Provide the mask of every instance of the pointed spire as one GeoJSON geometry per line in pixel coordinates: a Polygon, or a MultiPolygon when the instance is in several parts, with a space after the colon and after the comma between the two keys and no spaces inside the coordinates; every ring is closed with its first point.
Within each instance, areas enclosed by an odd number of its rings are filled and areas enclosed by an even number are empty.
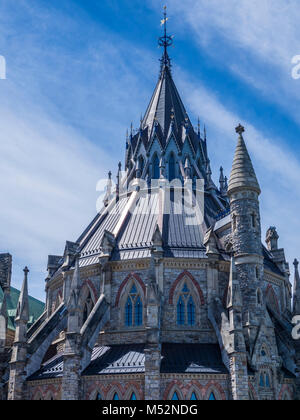
{"type": "Polygon", "coordinates": [[[116,196],[119,197],[121,186],[121,175],[122,165],[120,161],[118,164],[117,180],[116,191],[116,196]]]}
{"type": "Polygon", "coordinates": [[[197,132],[198,137],[200,140],[201,134],[201,129],[200,118],[198,117],[197,132]]]}
{"type": "Polygon", "coordinates": [[[236,128],[236,131],[239,135],[231,172],[230,180],[229,181],[228,194],[231,194],[239,190],[253,190],[259,194],[261,192],[253,166],[250,157],[243,137],[244,127],[240,125],[236,128]]]}
{"type": "Polygon", "coordinates": [[[220,170],[220,175],[219,180],[220,186],[220,190],[223,190],[225,182],[224,173],[223,167],[221,165],[220,170]]]}
{"type": "Polygon", "coordinates": [[[295,271],[294,285],[293,298],[293,313],[295,316],[300,314],[300,280],[299,271],[298,266],[299,268],[299,263],[297,259],[295,259],[293,265],[294,263],[295,271]]]}
{"type": "Polygon", "coordinates": [[[225,190],[227,194],[228,188],[228,179],[226,175],[225,178],[225,190]]]}
{"type": "Polygon", "coordinates": [[[108,177],[106,191],[106,193],[103,201],[105,208],[108,205],[109,201],[112,196],[112,172],[110,171],[109,170],[108,177]]]}
{"type": "Polygon", "coordinates": [[[167,16],[167,8],[168,7],[164,6],[164,17],[161,21],[161,26],[165,27],[164,28],[164,34],[163,36],[159,38],[158,42],[159,46],[163,47],[164,49],[163,55],[161,60],[161,77],[163,73],[163,72],[165,68],[171,69],[171,62],[170,58],[168,54],[168,47],[170,47],[173,43],[173,37],[168,35],[167,34],[167,22],[169,19],[167,16]]]}
{"type": "Polygon", "coordinates": [[[28,322],[29,318],[29,311],[28,290],[28,276],[29,270],[26,266],[23,271],[24,271],[24,278],[21,291],[18,302],[16,316],[15,321],[17,322],[21,320],[22,321],[26,323],[28,322]]]}
{"type": "Polygon", "coordinates": [[[231,258],[230,274],[228,287],[227,300],[227,308],[230,309],[230,308],[241,309],[242,307],[242,298],[239,281],[238,278],[235,263],[235,259],[233,255],[231,258]]]}

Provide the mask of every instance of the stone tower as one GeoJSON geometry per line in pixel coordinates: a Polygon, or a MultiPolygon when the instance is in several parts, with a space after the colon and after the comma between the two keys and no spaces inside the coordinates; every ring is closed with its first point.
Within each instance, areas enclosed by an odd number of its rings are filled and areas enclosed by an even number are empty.
{"type": "Polygon", "coordinates": [[[235,129],[239,136],[233,163],[228,189],[228,195],[230,202],[230,208],[232,224],[232,245],[239,278],[243,302],[243,307],[242,314],[243,318],[244,332],[247,332],[246,341],[250,349],[253,347],[258,328],[262,315],[262,308],[258,301],[262,293],[263,263],[259,201],[259,196],[261,192],[256,176],[243,136],[244,128],[240,125],[235,129]]]}

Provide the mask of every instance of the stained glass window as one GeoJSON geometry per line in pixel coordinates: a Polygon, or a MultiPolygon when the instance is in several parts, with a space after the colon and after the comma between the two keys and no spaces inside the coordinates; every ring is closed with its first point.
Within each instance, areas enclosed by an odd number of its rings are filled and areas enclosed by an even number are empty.
{"type": "Polygon", "coordinates": [[[194,391],[191,396],[190,400],[197,400],[197,397],[194,391]]]}
{"type": "Polygon", "coordinates": [[[173,395],[172,400],[179,400],[179,398],[177,392],[175,391],[173,395]]]}
{"type": "Polygon", "coordinates": [[[131,400],[137,400],[135,393],[133,392],[131,395],[130,401],[131,400]]]}
{"type": "Polygon", "coordinates": [[[195,307],[192,296],[190,296],[188,303],[187,309],[188,317],[188,324],[192,326],[193,325],[195,324],[195,307]]]}
{"type": "Polygon", "coordinates": [[[130,290],[125,306],[125,325],[128,327],[135,326],[139,326],[143,325],[143,304],[135,284],[133,284],[130,290]]]}
{"type": "Polygon", "coordinates": [[[213,392],[212,391],[209,397],[209,400],[216,400],[215,396],[213,392]]]}
{"type": "Polygon", "coordinates": [[[119,400],[119,397],[117,393],[115,393],[113,397],[113,400],[119,400]]]}
{"type": "Polygon", "coordinates": [[[184,325],[185,323],[185,306],[181,295],[180,297],[177,304],[177,324],[180,325],[184,325]]]}
{"type": "Polygon", "coordinates": [[[177,324],[179,325],[183,325],[187,324],[187,325],[191,326],[195,325],[195,312],[196,310],[194,301],[189,288],[185,282],[181,290],[181,294],[179,296],[177,303],[177,324]]]}

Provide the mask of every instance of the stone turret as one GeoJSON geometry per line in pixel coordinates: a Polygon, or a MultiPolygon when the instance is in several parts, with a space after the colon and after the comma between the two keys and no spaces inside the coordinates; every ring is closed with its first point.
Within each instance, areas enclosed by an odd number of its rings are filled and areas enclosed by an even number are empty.
{"type": "Polygon", "coordinates": [[[261,287],[263,274],[263,262],[261,238],[261,225],[260,220],[259,197],[261,191],[256,176],[243,136],[244,128],[240,125],[235,129],[239,135],[232,168],[228,189],[228,195],[230,202],[230,207],[232,223],[232,240],[234,253],[243,301],[243,321],[248,324],[248,345],[252,348],[257,333],[256,329],[260,322],[262,314],[261,309],[257,301],[257,294],[261,287]]]}
{"type": "Polygon", "coordinates": [[[236,269],[234,256],[232,256],[231,260],[230,275],[227,296],[227,308],[229,312],[229,333],[230,339],[229,362],[231,374],[232,396],[234,400],[248,400],[249,398],[248,383],[247,358],[245,342],[243,332],[242,315],[243,301],[238,277],[236,269]]]}
{"type": "Polygon", "coordinates": [[[10,374],[9,381],[8,400],[21,400],[25,399],[25,392],[24,385],[26,377],[26,373],[25,369],[27,357],[27,341],[26,343],[27,326],[29,318],[28,284],[28,275],[29,271],[27,267],[24,268],[24,279],[17,307],[15,322],[16,328],[11,360],[10,365],[10,374]]]}

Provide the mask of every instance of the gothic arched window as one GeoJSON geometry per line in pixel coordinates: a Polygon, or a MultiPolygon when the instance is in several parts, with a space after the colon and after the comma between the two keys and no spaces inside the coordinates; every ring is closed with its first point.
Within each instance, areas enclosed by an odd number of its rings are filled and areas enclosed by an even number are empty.
{"type": "Polygon", "coordinates": [[[172,397],[172,400],[179,400],[179,398],[177,392],[175,391],[172,397]]]}
{"type": "Polygon", "coordinates": [[[117,393],[115,393],[113,397],[113,400],[119,400],[119,397],[117,393]]]}
{"type": "Polygon", "coordinates": [[[212,391],[209,397],[209,400],[216,400],[215,396],[213,392],[212,391]]]}
{"type": "Polygon", "coordinates": [[[101,394],[98,392],[96,395],[95,401],[96,400],[102,400],[101,394]]]}
{"type": "Polygon", "coordinates": [[[169,181],[171,181],[176,178],[175,160],[175,159],[174,155],[172,152],[169,158],[169,181]]]}
{"type": "Polygon", "coordinates": [[[139,326],[143,325],[143,305],[142,301],[135,284],[133,284],[130,290],[125,306],[125,325],[128,327],[135,326],[139,326]]]}
{"type": "Polygon", "coordinates": [[[156,153],[153,158],[152,165],[152,178],[155,179],[159,179],[160,177],[159,159],[156,153]]]}
{"type": "Polygon", "coordinates": [[[184,325],[186,324],[191,326],[195,325],[195,306],[193,298],[188,287],[186,283],[184,283],[184,285],[179,296],[177,303],[177,324],[180,325],[184,325]]]}
{"type": "Polygon", "coordinates": [[[137,400],[135,393],[133,392],[131,395],[130,400],[137,400]]]}
{"type": "Polygon", "coordinates": [[[190,401],[191,400],[197,400],[198,399],[194,391],[191,395],[190,401]]]}
{"type": "Polygon", "coordinates": [[[260,374],[259,386],[262,387],[266,386],[265,385],[264,377],[263,374],[260,374]]]}

